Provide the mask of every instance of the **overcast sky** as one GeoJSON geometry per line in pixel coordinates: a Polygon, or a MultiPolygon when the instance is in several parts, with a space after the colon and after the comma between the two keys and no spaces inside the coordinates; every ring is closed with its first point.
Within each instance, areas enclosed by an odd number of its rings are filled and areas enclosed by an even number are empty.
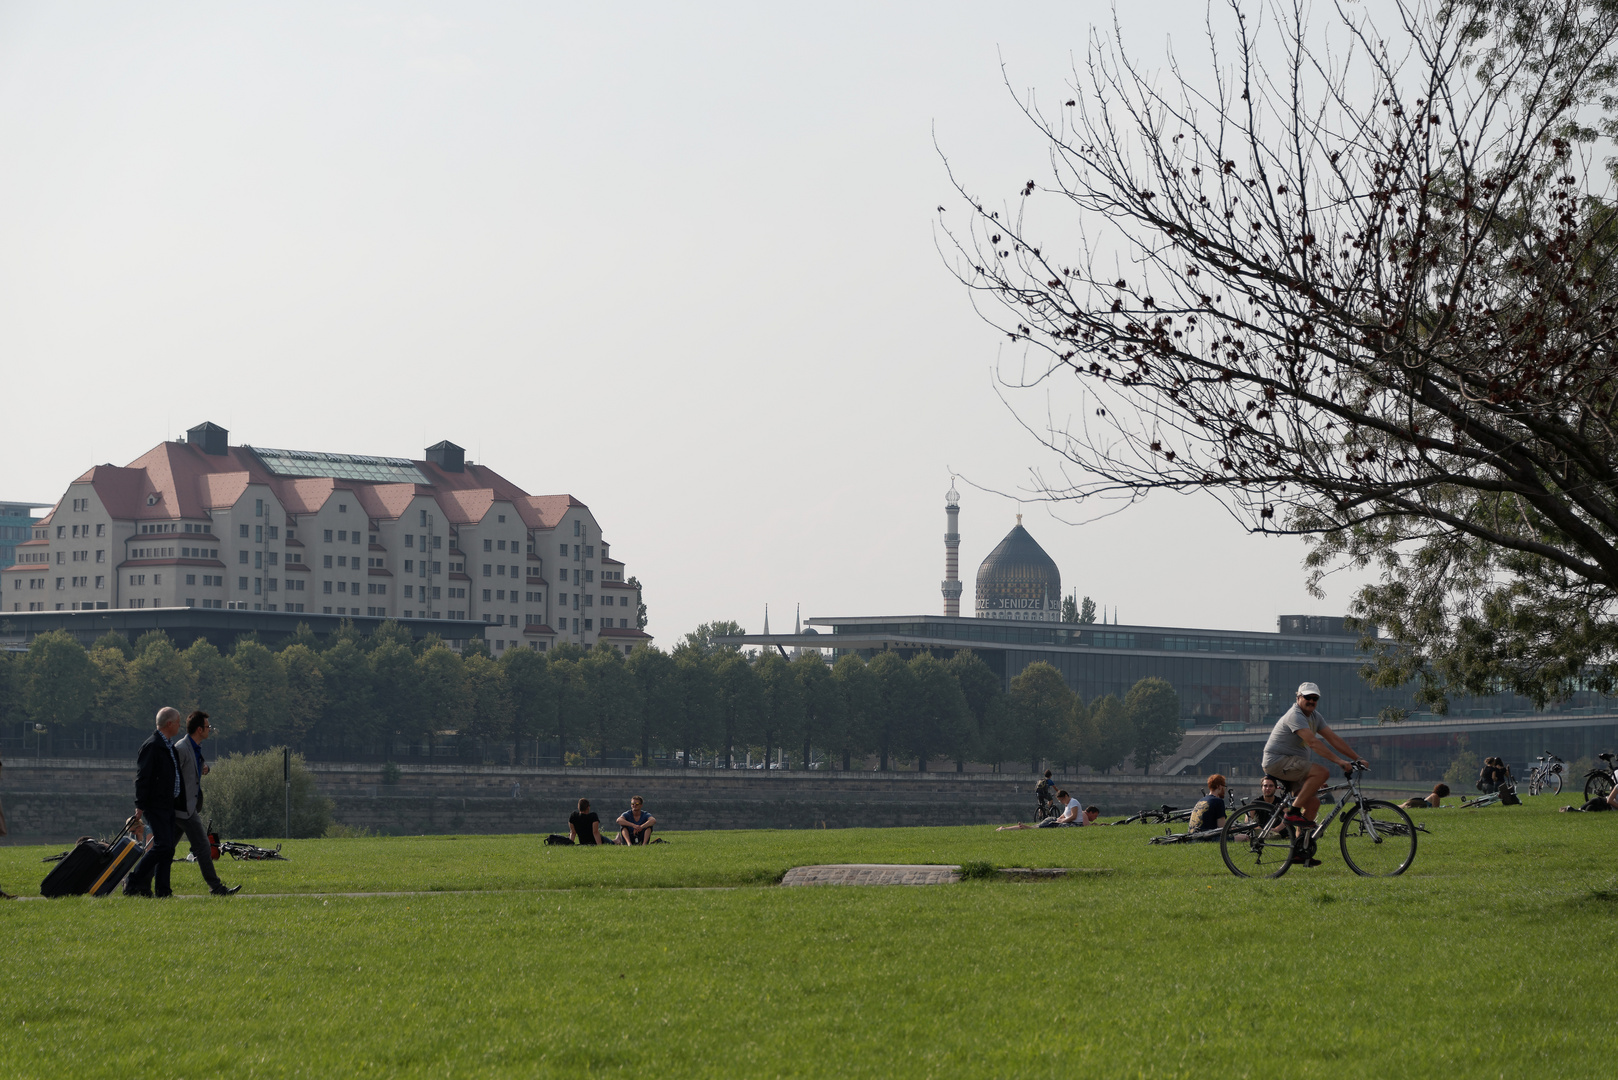
{"type": "MultiPolygon", "coordinates": [[[[1004,338],[978,319],[935,248],[936,206],[960,216],[934,138],[972,189],[1005,200],[1042,172],[1043,151],[1001,81],[1050,101],[1070,95],[1071,69],[1105,4],[343,4],[0,4],[0,352],[5,452],[0,498],[53,500],[89,465],[126,462],[204,419],[229,427],[233,443],[414,457],[445,437],[533,493],[571,493],[592,507],[617,555],[644,584],[652,631],[666,646],[699,622],[730,618],[757,632],[768,602],[773,630],[789,627],[795,603],[809,616],[941,612],[943,501],[951,469],[985,489],[1012,492],[1048,461],[994,392],[1004,338]]],[[[1156,496],[1118,516],[1074,527],[1029,504],[1024,522],[1076,588],[1133,623],[1273,630],[1278,613],[1342,614],[1347,583],[1319,601],[1305,594],[1301,542],[1249,537],[1207,496],[1156,496]]],[[[976,566],[1015,522],[1016,501],[962,484],[961,563],[969,612],[976,566]]],[[[1137,55],[1160,60],[1170,32],[1182,53],[1201,44],[1203,4],[1156,1],[1123,20],[1137,55]]]]}

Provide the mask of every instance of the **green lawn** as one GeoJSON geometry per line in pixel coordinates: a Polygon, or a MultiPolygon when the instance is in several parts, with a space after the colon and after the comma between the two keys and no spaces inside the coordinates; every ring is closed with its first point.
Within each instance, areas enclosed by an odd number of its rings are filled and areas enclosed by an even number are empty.
{"type": "MultiPolygon", "coordinates": [[[[226,863],[221,872],[246,889],[235,900],[64,900],[0,904],[0,1076],[584,1076],[904,1076],[1199,1077],[1592,1075],[1617,1017],[1606,960],[1618,945],[1618,876],[1611,865],[1618,815],[1557,815],[1545,796],[1523,807],[1430,811],[1415,868],[1401,880],[1361,880],[1347,872],[1333,842],[1323,867],[1269,882],[1232,879],[1213,845],[1150,847],[1151,827],[1000,833],[985,828],[669,834],[670,843],[641,850],[546,849],[529,837],[432,837],[288,842],[289,863],[226,863]],[[1056,883],[973,882],[922,888],[769,888],[787,867],[820,862],[968,862],[1110,868],[1056,883]],[[468,893],[347,898],[334,893],[385,891],[468,893]]],[[[0,887],[34,892],[48,849],[0,848],[0,887]]],[[[181,892],[201,892],[194,866],[174,871],[181,892]]]]}

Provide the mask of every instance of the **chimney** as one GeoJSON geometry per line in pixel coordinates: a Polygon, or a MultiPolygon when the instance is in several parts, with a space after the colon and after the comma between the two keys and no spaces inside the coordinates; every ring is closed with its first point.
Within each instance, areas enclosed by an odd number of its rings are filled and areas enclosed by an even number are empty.
{"type": "Polygon", "coordinates": [[[426,460],[447,472],[462,473],[465,467],[464,448],[445,440],[426,449],[426,460]]]}
{"type": "Polygon", "coordinates": [[[215,456],[226,456],[228,452],[228,430],[210,422],[205,422],[187,431],[187,442],[200,448],[204,453],[215,456]]]}

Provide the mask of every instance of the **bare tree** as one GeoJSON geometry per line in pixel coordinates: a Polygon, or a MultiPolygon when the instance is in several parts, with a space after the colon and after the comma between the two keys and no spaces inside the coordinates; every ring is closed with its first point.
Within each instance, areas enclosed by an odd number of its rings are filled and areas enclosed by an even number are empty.
{"type": "Polygon", "coordinates": [[[1595,157],[1613,102],[1618,2],[1470,0],[1435,4],[1390,0],[1394,33],[1380,34],[1356,7],[1338,6],[1314,28],[1306,4],[1230,4],[1227,30],[1209,24],[1212,74],[1197,84],[1172,57],[1165,72],[1144,71],[1126,58],[1119,35],[1096,39],[1058,109],[1024,97],[1022,110],[1049,146],[1051,175],[997,209],[956,182],[973,213],[970,227],[941,231],[947,256],[983,314],[1021,347],[1025,367],[1003,383],[1078,394],[1070,418],[1023,423],[1062,459],[1060,475],[1034,474],[1048,499],[1132,501],[1156,489],[1208,489],[1252,531],[1308,536],[1312,589],[1333,566],[1379,567],[1380,582],[1357,593],[1350,611],[1385,628],[1400,648],[1375,646],[1375,679],[1389,686],[1418,677],[1421,698],[1442,709],[1446,693],[1515,690],[1543,703],[1584,686],[1610,691],[1618,668],[1618,504],[1615,429],[1618,222],[1595,157]]]}

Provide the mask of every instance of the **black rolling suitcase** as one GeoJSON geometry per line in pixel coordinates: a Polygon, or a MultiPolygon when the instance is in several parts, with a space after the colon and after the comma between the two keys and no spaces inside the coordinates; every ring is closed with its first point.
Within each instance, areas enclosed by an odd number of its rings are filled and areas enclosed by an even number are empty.
{"type": "Polygon", "coordinates": [[[88,837],[82,838],[45,878],[40,887],[41,896],[54,897],[88,894],[104,897],[112,892],[134,866],[144,851],[144,845],[138,844],[128,835],[132,819],[111,843],[88,837]]]}

